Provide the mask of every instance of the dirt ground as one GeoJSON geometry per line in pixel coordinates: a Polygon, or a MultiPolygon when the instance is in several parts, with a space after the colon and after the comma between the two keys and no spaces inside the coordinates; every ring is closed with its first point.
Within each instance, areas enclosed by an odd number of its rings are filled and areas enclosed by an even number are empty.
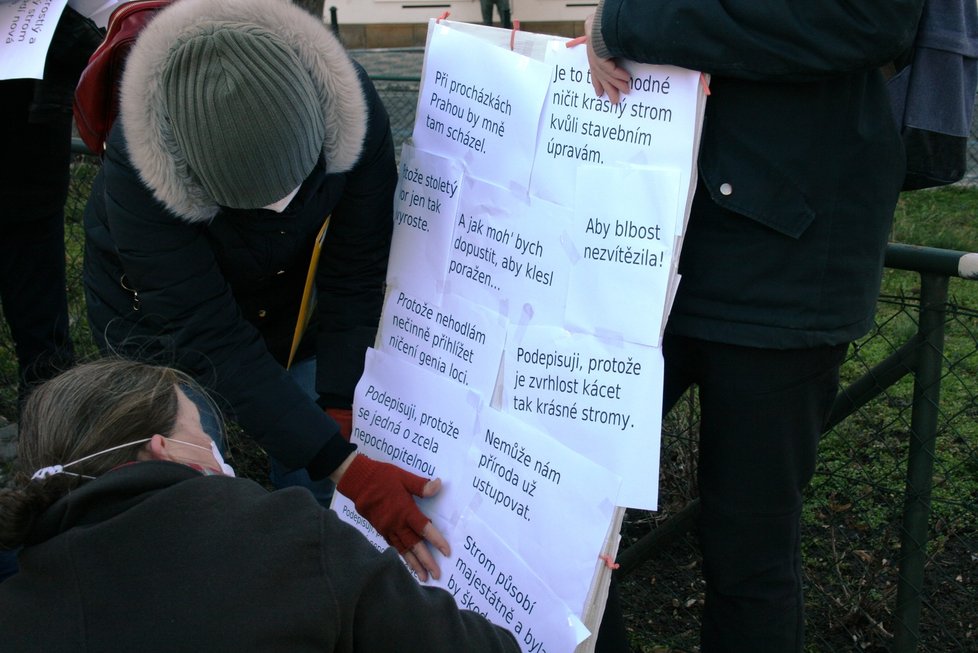
{"type": "MultiPolygon", "coordinates": [[[[895,548],[891,559],[882,558],[875,564],[866,564],[865,556],[880,557],[857,548],[839,556],[838,541],[825,532],[837,526],[808,526],[805,531],[806,650],[817,653],[843,651],[883,653],[894,650],[898,568],[895,548]],[[861,564],[846,566],[847,559],[861,564]]],[[[698,653],[698,632],[704,596],[700,557],[695,533],[688,533],[671,542],[621,579],[620,592],[626,623],[635,653],[698,653]]],[[[978,651],[978,608],[973,601],[978,578],[978,536],[972,535],[951,537],[929,558],[925,572],[917,652],[961,653],[978,651]]],[[[630,528],[637,533],[648,532],[648,519],[638,515],[636,524],[626,523],[623,532],[627,541],[630,528]]]]}

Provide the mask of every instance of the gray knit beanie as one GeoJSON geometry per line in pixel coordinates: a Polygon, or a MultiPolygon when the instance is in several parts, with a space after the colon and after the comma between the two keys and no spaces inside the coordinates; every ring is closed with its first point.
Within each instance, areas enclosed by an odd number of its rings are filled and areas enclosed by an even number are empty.
{"type": "Polygon", "coordinates": [[[211,24],[177,43],[171,51],[162,75],[167,114],[175,141],[194,176],[217,204],[231,208],[250,209],[264,207],[284,197],[308,176],[320,155],[325,137],[325,123],[322,107],[311,79],[293,51],[280,37],[258,26],[235,23],[219,25],[211,24]]]}

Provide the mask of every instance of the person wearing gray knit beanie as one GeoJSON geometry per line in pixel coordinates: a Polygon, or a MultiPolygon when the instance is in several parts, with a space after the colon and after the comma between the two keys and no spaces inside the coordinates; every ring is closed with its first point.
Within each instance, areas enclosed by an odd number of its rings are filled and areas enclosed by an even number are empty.
{"type": "Polygon", "coordinates": [[[256,26],[232,30],[212,24],[174,47],[163,73],[165,108],[177,144],[186,157],[188,168],[219,205],[235,208],[260,208],[282,198],[304,180],[316,163],[325,135],[325,120],[311,78],[281,37],[256,26]]]}
{"type": "MultiPolygon", "coordinates": [[[[85,212],[86,248],[84,277],[88,314],[95,340],[104,351],[185,369],[219,402],[220,408],[269,454],[275,487],[302,485],[327,506],[335,483],[423,579],[441,574],[429,545],[448,555],[447,542],[418,508],[411,493],[432,495],[440,484],[363,457],[349,441],[353,392],[362,372],[366,349],[373,344],[383,301],[392,228],[393,195],[397,178],[389,119],[374,86],[322,21],[285,0],[178,0],[160,11],[141,32],[127,59],[121,83],[119,116],[106,142],[103,161],[85,212]],[[308,273],[314,280],[312,297],[303,295],[308,273]],[[309,305],[315,306],[307,326],[299,317],[309,305]]],[[[221,445],[221,423],[202,401],[199,406],[206,431],[221,445]]]]}

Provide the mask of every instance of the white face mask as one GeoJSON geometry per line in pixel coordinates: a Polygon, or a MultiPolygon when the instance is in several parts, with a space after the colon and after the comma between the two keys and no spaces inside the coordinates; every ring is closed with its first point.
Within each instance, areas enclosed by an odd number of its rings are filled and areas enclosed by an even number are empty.
{"type": "MultiPolygon", "coordinates": [[[[230,465],[226,463],[221,454],[214,441],[210,441],[210,451],[219,467],[219,471],[225,476],[234,477],[236,476],[234,469],[230,465]]],[[[203,450],[208,450],[208,449],[199,445],[189,442],[172,438],[167,438],[172,442],[176,442],[203,450]]]]}
{"type": "Polygon", "coordinates": [[[285,197],[273,203],[261,208],[280,213],[285,210],[291,201],[301,188],[301,183],[285,197]]]}

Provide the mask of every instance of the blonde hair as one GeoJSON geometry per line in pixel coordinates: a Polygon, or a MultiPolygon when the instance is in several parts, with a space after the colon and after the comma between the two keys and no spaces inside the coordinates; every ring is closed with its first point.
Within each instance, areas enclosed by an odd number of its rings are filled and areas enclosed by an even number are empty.
{"type": "MultiPolygon", "coordinates": [[[[86,480],[75,475],[57,474],[41,479],[30,479],[36,470],[53,465],[64,465],[110,448],[144,439],[154,434],[171,435],[176,422],[178,403],[176,391],[179,386],[188,386],[204,394],[197,384],[185,374],[172,368],[119,359],[103,359],[74,367],[36,388],[26,401],[19,426],[18,470],[14,477],[14,487],[0,491],[0,548],[13,548],[22,545],[37,517],[53,503],[86,480]]],[[[135,444],[82,461],[70,468],[74,474],[96,477],[122,464],[135,460],[141,444],[135,444]]]]}

